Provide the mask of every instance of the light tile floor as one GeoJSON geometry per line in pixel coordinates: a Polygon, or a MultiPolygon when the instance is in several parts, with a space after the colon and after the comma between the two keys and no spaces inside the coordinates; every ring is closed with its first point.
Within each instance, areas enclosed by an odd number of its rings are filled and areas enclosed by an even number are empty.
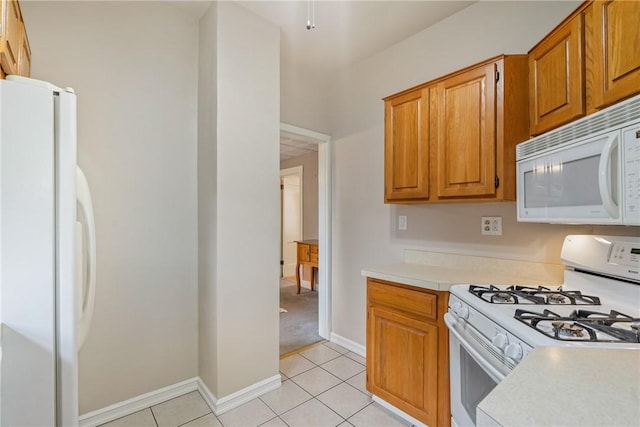
{"type": "Polygon", "coordinates": [[[103,425],[104,427],[147,426],[153,427],[174,426],[199,427],[219,426],[228,427],[322,427],[326,426],[355,427],[403,427],[412,425],[374,402],[365,388],[365,359],[331,342],[324,342],[280,361],[280,371],[283,379],[282,387],[216,417],[197,390],[103,425]]]}

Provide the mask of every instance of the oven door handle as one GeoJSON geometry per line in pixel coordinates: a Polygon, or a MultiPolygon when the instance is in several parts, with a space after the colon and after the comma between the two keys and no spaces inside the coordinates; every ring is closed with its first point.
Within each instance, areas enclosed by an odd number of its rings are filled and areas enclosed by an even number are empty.
{"type": "Polygon", "coordinates": [[[458,341],[480,366],[496,383],[500,383],[506,376],[503,374],[486,361],[486,358],[481,355],[478,351],[469,344],[455,328],[456,321],[450,313],[445,313],[444,318],[446,324],[448,328],[458,341]]]}

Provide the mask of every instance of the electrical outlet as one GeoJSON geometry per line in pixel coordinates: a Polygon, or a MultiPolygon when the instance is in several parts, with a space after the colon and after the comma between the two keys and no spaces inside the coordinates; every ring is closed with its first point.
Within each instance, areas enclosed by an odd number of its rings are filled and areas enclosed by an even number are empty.
{"type": "Polygon", "coordinates": [[[481,217],[481,235],[502,235],[502,217],[481,217]]]}
{"type": "Polygon", "coordinates": [[[407,216],[405,215],[399,215],[398,218],[398,230],[407,230],[407,216]]]}

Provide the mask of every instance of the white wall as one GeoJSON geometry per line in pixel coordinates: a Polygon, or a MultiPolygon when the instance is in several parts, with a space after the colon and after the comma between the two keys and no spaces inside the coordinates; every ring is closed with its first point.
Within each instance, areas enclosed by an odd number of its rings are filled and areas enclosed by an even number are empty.
{"type": "Polygon", "coordinates": [[[328,133],[330,127],[328,103],[331,74],[319,72],[315,70],[305,68],[281,59],[281,102],[280,109],[282,122],[322,133],[328,133]]]}
{"type": "Polygon", "coordinates": [[[196,115],[198,40],[198,21],[163,2],[21,2],[32,50],[32,77],[75,88],[78,96],[78,142],[79,164],[83,168],[91,187],[97,227],[97,284],[95,313],[92,328],[80,356],[80,412],[84,413],[193,377],[197,375],[197,308],[196,115]]]}
{"type": "Polygon", "coordinates": [[[216,305],[216,276],[217,254],[216,250],[217,202],[217,155],[216,151],[217,111],[217,17],[218,3],[212,3],[200,20],[199,26],[198,101],[198,269],[199,343],[199,375],[206,384],[217,384],[217,353],[218,349],[217,338],[218,327],[216,305]]]}
{"type": "MultiPolygon", "coordinates": [[[[538,224],[517,224],[515,218],[515,203],[453,204],[394,206],[383,204],[384,179],[383,174],[383,127],[384,107],[381,98],[396,92],[502,53],[525,53],[581,2],[495,2],[481,1],[416,35],[345,70],[336,76],[330,99],[332,127],[331,134],[335,142],[333,223],[332,332],[365,345],[366,294],[364,278],[359,275],[363,267],[387,264],[400,261],[404,247],[438,251],[559,263],[559,251],[564,235],[571,233],[590,233],[594,229],[589,226],[565,226],[538,224]],[[503,236],[480,236],[479,224],[481,215],[503,216],[503,236]],[[408,230],[404,233],[395,231],[398,214],[408,215],[408,230]]],[[[623,228],[612,231],[622,233],[623,228]]]]}
{"type": "MultiPolygon", "coordinates": [[[[211,204],[215,212],[210,218],[200,218],[201,231],[204,226],[215,243],[210,249],[212,266],[201,268],[200,295],[209,295],[206,302],[201,300],[200,309],[212,312],[199,318],[211,324],[201,325],[200,336],[201,353],[200,366],[204,381],[218,399],[278,374],[278,312],[280,207],[279,200],[279,137],[280,116],[279,31],[277,27],[232,2],[219,2],[216,17],[207,13],[201,22],[201,35],[213,30],[209,28],[215,23],[216,42],[201,50],[201,54],[217,55],[215,72],[216,110],[216,138],[200,133],[199,147],[215,147],[215,159],[199,159],[199,168],[215,168],[215,172],[201,172],[201,179],[215,179],[215,188],[200,189],[199,201],[216,198],[211,204]]],[[[210,72],[208,59],[200,56],[201,72],[210,72]]],[[[201,86],[199,96],[209,98],[212,87],[201,86]]]]}

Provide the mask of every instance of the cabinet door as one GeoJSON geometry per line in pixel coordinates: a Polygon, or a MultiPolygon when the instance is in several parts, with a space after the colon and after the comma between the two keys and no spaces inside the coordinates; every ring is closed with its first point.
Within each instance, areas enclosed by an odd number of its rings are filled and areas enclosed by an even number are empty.
{"type": "Polygon", "coordinates": [[[17,73],[23,76],[28,77],[30,76],[31,56],[31,52],[29,44],[25,26],[21,20],[20,25],[21,29],[20,34],[20,41],[18,59],[18,68],[17,73]]]}
{"type": "Polygon", "coordinates": [[[435,325],[409,317],[397,312],[375,306],[370,306],[368,316],[369,330],[367,346],[367,387],[374,394],[428,425],[437,425],[438,382],[437,373],[438,329],[435,325]]]}
{"type": "Polygon", "coordinates": [[[530,119],[530,135],[536,135],[552,129],[584,115],[585,111],[585,65],[583,52],[584,36],[584,14],[580,14],[551,34],[535,47],[529,54],[530,119]]]}
{"type": "Polygon", "coordinates": [[[615,1],[597,1],[593,3],[593,80],[594,84],[593,93],[593,99],[596,108],[601,108],[640,92],[640,1],[631,1],[619,0],[615,1]]]}
{"type": "Polygon", "coordinates": [[[0,35],[0,64],[6,74],[18,74],[18,57],[20,41],[21,27],[21,19],[19,6],[16,0],[2,0],[2,31],[0,35]]]}
{"type": "Polygon", "coordinates": [[[496,63],[491,63],[467,71],[445,80],[439,84],[437,105],[438,105],[437,181],[438,197],[495,196],[496,143],[496,63]]]}
{"type": "Polygon", "coordinates": [[[429,156],[428,125],[428,89],[420,89],[385,101],[385,202],[400,200],[428,200],[429,156]]]}

